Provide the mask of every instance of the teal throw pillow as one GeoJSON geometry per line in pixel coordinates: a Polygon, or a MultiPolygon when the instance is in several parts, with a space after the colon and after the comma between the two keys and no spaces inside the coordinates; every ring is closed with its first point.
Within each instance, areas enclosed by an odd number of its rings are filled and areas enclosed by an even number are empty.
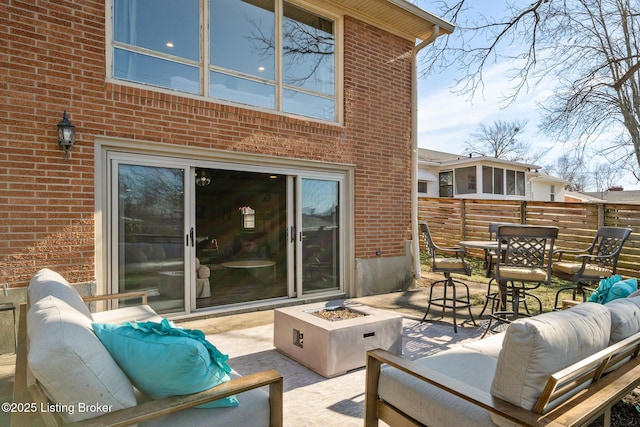
{"type": "MultiPolygon", "coordinates": [[[[160,322],[127,322],[123,325],[92,323],[93,330],[114,359],[138,389],[153,399],[158,399],[171,396],[189,394],[206,390],[229,380],[230,367],[226,363],[228,356],[223,354],[214,346],[206,340],[202,331],[176,328],[171,321],[164,319],[160,322]]],[[[238,399],[234,396],[220,399],[197,407],[208,408],[238,406],[238,399]]]]}
{"type": "Polygon", "coordinates": [[[605,299],[604,303],[620,298],[625,298],[634,292],[638,289],[637,282],[637,278],[632,278],[620,281],[613,284],[610,289],[605,299]]]}
{"type": "Polygon", "coordinates": [[[598,287],[594,293],[589,297],[589,301],[603,304],[619,298],[625,298],[638,289],[637,284],[637,278],[632,278],[624,280],[623,281],[621,275],[615,275],[601,280],[598,287]]]}

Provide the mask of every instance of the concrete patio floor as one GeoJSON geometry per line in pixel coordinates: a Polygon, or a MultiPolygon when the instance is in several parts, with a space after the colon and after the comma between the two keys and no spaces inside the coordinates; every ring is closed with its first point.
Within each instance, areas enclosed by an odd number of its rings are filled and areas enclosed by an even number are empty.
{"type": "MultiPolygon", "coordinates": [[[[434,280],[440,280],[443,275],[428,273],[424,273],[422,279],[411,289],[379,295],[348,299],[351,301],[381,309],[397,312],[405,317],[419,320],[423,317],[428,295],[424,289],[434,280]]],[[[187,329],[198,329],[209,335],[234,330],[238,330],[273,323],[273,310],[264,310],[245,313],[180,322],[175,323],[187,329]]],[[[11,402],[15,364],[15,354],[0,355],[0,402],[11,402]]],[[[483,294],[486,290],[486,285],[469,281],[464,281],[469,285],[471,294],[483,294]]],[[[467,310],[458,310],[458,327],[472,326],[471,323],[460,325],[469,318],[467,310]]],[[[0,412],[0,426],[9,425],[10,418],[8,414],[0,412]]],[[[440,310],[436,308],[431,311],[428,319],[439,320],[440,310]]],[[[474,305],[471,310],[477,322],[482,306],[474,305]]],[[[443,322],[452,323],[450,310],[446,310],[443,322]]],[[[452,325],[450,334],[454,334],[452,325]]]]}

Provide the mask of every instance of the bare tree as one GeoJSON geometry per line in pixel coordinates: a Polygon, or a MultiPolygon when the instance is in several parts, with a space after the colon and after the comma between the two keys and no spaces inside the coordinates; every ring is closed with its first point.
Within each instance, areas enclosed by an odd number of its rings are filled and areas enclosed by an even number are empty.
{"type": "Polygon", "coordinates": [[[516,121],[506,122],[498,120],[489,126],[482,124],[475,131],[470,134],[470,138],[465,143],[465,154],[492,157],[512,161],[531,163],[535,163],[541,158],[544,153],[540,151],[536,152],[531,150],[531,145],[528,143],[519,139],[518,135],[522,134],[523,130],[527,123],[526,121],[516,121]]]}
{"type": "Polygon", "coordinates": [[[610,163],[600,163],[595,168],[593,175],[593,180],[596,191],[603,193],[617,185],[622,175],[620,168],[610,163]]]}
{"type": "Polygon", "coordinates": [[[582,152],[578,152],[574,155],[564,154],[557,159],[556,163],[545,167],[546,172],[569,182],[568,189],[572,191],[585,191],[587,187],[589,179],[588,178],[589,174],[584,159],[582,152]]]}
{"type": "Polygon", "coordinates": [[[582,147],[607,143],[607,156],[621,167],[625,167],[640,179],[637,169],[640,162],[640,3],[636,0],[534,0],[523,5],[506,2],[506,17],[488,17],[476,14],[465,15],[474,0],[451,0],[441,2],[440,14],[456,24],[458,41],[445,37],[437,39],[434,48],[427,50],[425,60],[425,73],[435,73],[452,66],[462,70],[464,76],[458,83],[458,91],[472,96],[483,89],[483,73],[496,62],[510,62],[513,66],[509,78],[513,86],[504,100],[512,101],[520,94],[546,79],[552,79],[557,86],[556,92],[543,105],[544,117],[541,129],[561,142],[577,141],[582,147]]]}

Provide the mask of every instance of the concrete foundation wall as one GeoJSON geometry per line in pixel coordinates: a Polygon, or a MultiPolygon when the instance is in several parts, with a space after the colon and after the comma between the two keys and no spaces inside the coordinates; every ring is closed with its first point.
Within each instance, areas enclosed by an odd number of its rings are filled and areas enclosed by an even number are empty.
{"type": "Polygon", "coordinates": [[[356,258],[356,279],[355,294],[351,297],[359,297],[382,294],[407,289],[413,284],[414,277],[413,266],[413,259],[411,249],[411,241],[405,243],[405,256],[391,257],[369,258],[368,259],[356,258]]]}

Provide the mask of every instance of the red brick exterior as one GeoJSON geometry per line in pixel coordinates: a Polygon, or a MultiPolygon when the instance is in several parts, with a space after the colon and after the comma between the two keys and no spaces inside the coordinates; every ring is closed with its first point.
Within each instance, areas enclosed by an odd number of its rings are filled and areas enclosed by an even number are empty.
{"type": "Polygon", "coordinates": [[[24,286],[38,268],[49,267],[63,274],[71,283],[95,279],[95,247],[94,140],[96,135],[286,157],[355,164],[355,258],[371,258],[380,250],[383,257],[404,255],[404,243],[410,238],[411,208],[411,42],[349,17],[344,21],[344,126],[326,124],[223,105],[207,100],[196,99],[106,82],[105,1],[11,1],[0,7],[0,107],[0,280],[14,286],[24,286]],[[77,129],[77,140],[67,161],[56,143],[56,126],[65,109],[77,129]]]}

